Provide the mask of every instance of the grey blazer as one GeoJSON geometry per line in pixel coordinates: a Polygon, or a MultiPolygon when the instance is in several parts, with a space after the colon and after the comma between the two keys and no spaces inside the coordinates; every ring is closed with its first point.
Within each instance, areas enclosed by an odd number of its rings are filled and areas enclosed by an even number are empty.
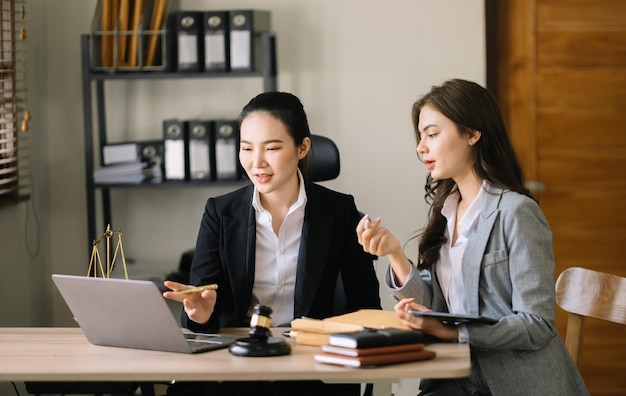
{"type": "MultiPolygon", "coordinates": [[[[500,320],[494,325],[473,323],[465,325],[469,336],[469,343],[480,370],[493,395],[589,395],[588,391],[582,378],[554,326],[556,311],[554,276],[554,258],[550,228],[541,210],[535,201],[521,194],[488,186],[488,193],[475,231],[470,237],[462,261],[462,267],[466,298],[470,314],[485,316],[500,320]]],[[[419,273],[414,267],[405,285],[392,291],[399,298],[414,297],[417,302],[434,310],[447,312],[447,307],[435,271],[419,273]]],[[[387,271],[386,283],[391,288],[390,271],[387,271]]]]}

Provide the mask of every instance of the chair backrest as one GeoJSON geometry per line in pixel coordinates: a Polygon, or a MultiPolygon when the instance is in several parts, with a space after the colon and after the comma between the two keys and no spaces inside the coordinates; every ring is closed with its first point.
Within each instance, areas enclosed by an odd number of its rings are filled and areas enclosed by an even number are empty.
{"type": "Polygon", "coordinates": [[[585,316],[620,324],[626,325],[626,278],[619,276],[577,267],[572,267],[563,271],[559,276],[556,282],[556,303],[568,313],[568,317],[565,344],[577,365],[581,354],[585,316]]]}
{"type": "Polygon", "coordinates": [[[334,179],[340,174],[340,160],[339,151],[335,143],[329,138],[319,135],[312,135],[311,136],[312,143],[311,150],[309,154],[309,163],[307,173],[309,180],[316,182],[325,181],[334,179]]]}

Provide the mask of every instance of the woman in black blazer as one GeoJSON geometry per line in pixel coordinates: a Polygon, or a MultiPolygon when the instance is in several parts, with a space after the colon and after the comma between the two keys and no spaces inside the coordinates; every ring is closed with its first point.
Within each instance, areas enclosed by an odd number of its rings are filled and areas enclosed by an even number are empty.
{"type": "MultiPolygon", "coordinates": [[[[380,309],[379,286],[370,255],[364,252],[358,243],[355,230],[360,218],[352,196],[336,192],[308,181],[306,177],[307,156],[311,147],[310,131],[303,106],[297,96],[282,92],[267,92],[254,97],[243,109],[240,116],[240,162],[252,184],[225,195],[208,199],[202,219],[190,273],[190,286],[168,281],[164,284],[173,291],[216,282],[220,288],[183,296],[165,291],[164,297],[184,302],[183,326],[196,332],[214,332],[223,327],[249,327],[253,307],[258,303],[272,308],[272,323],[277,326],[288,325],[291,320],[300,317],[323,318],[334,315],[335,291],[338,278],[342,280],[346,303],[346,312],[369,308],[380,309]]],[[[322,392],[333,394],[333,387],[340,394],[348,394],[344,385],[324,385],[317,383],[287,383],[253,384],[264,388],[256,388],[255,392],[275,392],[266,394],[318,394],[322,392]]],[[[224,383],[216,394],[248,394],[240,389],[231,392],[238,384],[224,383]]],[[[348,386],[354,390],[358,395],[358,387],[348,386]]]]}

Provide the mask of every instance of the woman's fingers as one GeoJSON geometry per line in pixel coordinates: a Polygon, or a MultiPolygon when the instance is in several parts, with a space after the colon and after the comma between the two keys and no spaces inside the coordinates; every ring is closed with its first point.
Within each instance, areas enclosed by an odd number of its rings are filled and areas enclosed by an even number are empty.
{"type": "Polygon", "coordinates": [[[186,289],[192,287],[192,286],[172,281],[167,280],[164,282],[164,286],[171,290],[169,290],[164,292],[163,295],[164,298],[181,302],[185,299],[186,295],[182,294],[174,293],[177,291],[186,289]]]}
{"type": "Polygon", "coordinates": [[[386,229],[381,224],[381,218],[379,217],[373,220],[366,214],[359,222],[356,229],[358,242],[362,245],[365,252],[381,256],[386,254],[380,250],[381,239],[384,237],[386,229]]]}

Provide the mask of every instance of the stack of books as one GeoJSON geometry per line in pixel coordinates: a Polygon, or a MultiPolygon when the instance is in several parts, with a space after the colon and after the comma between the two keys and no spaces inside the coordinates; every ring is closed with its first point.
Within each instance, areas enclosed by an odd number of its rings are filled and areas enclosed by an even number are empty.
{"type": "Polygon", "coordinates": [[[322,363],[353,367],[365,367],[405,362],[431,359],[436,356],[436,352],[426,349],[423,340],[423,335],[420,331],[393,328],[388,329],[367,329],[350,332],[329,334],[328,345],[321,345],[321,351],[314,356],[315,360],[322,363]]]}

